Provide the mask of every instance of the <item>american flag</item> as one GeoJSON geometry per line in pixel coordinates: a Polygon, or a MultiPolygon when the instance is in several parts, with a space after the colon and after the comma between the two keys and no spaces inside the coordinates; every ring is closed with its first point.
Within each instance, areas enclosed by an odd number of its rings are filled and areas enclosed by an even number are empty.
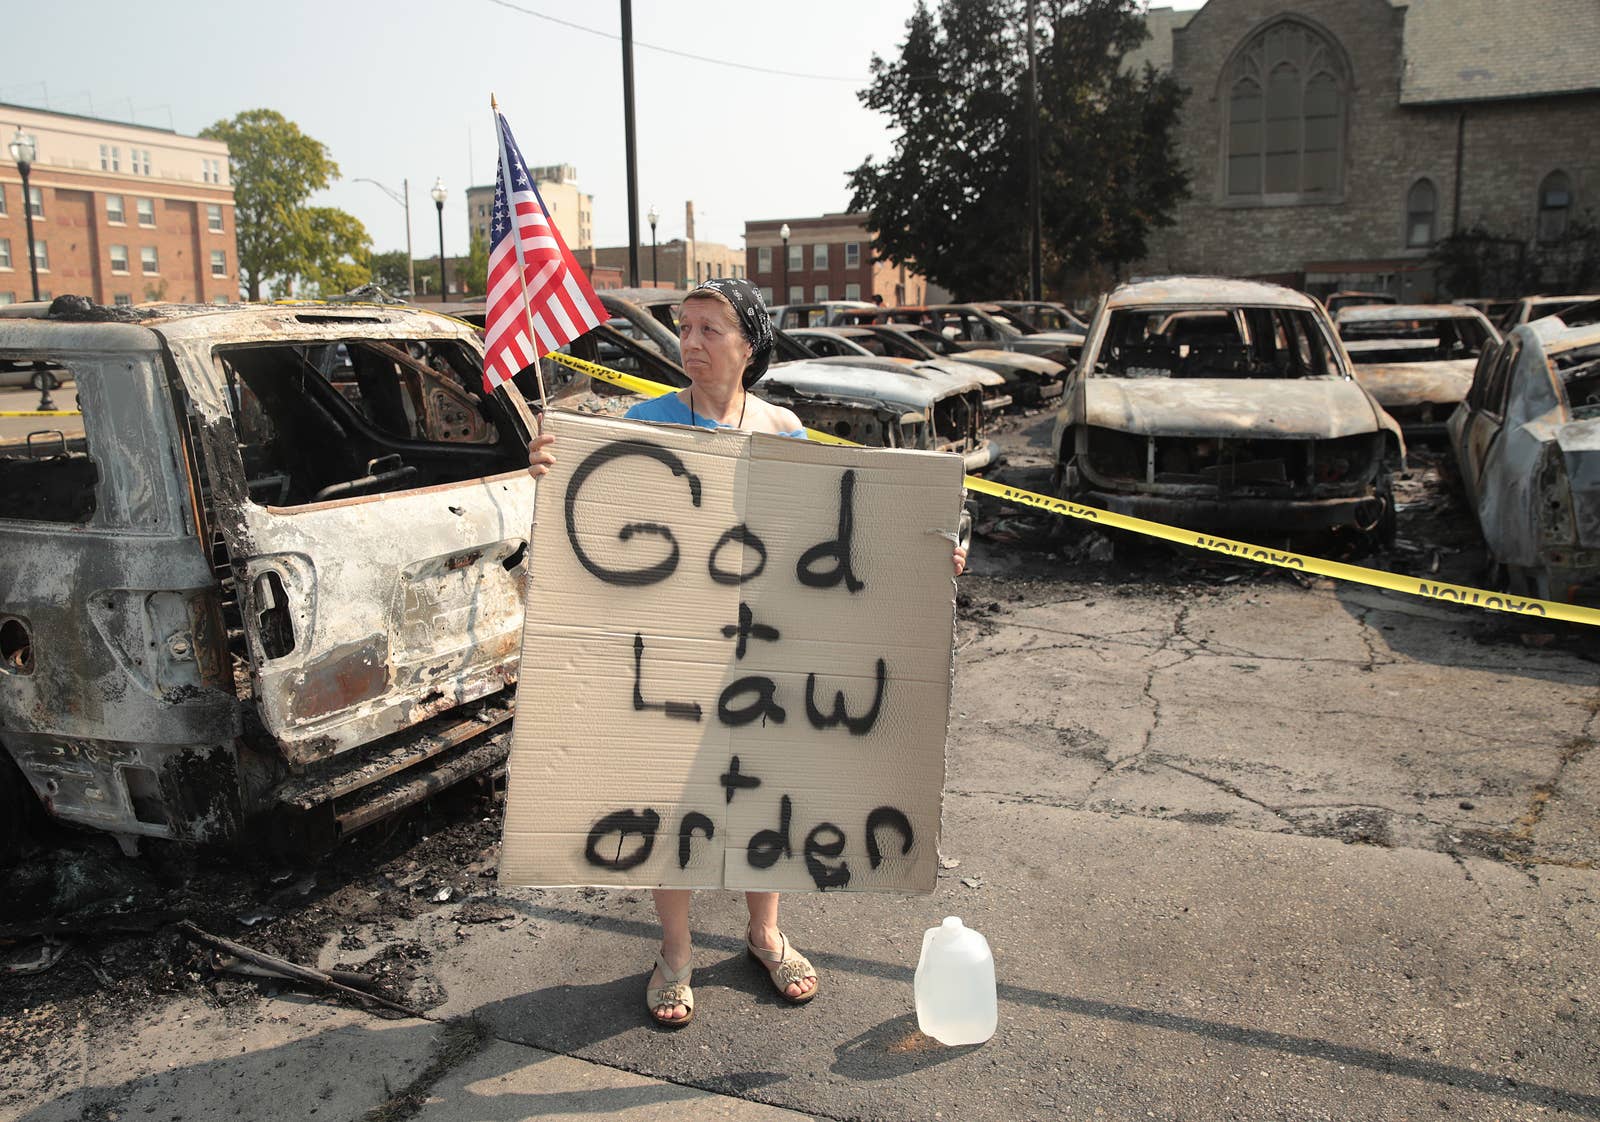
{"type": "Polygon", "coordinates": [[[609,318],[581,269],[550,218],[503,115],[496,112],[500,153],[492,218],[487,283],[485,385],[489,393],[546,354],[556,350],[609,318]]]}

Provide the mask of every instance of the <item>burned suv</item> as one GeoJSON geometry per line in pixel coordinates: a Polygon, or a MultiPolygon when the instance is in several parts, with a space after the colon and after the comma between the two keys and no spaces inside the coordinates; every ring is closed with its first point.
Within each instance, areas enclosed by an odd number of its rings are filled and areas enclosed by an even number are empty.
{"type": "Polygon", "coordinates": [[[1349,361],[1322,306],[1308,296],[1275,285],[1222,278],[1175,277],[1123,285],[1104,298],[1095,314],[1080,362],[1068,382],[1054,432],[1057,489],[1065,499],[1196,530],[1254,529],[1281,533],[1349,528],[1381,541],[1395,532],[1389,475],[1404,459],[1399,427],[1352,376],[1349,361]]]}
{"type": "Polygon", "coordinates": [[[465,324],[412,309],[351,305],[93,307],[82,301],[68,315],[19,304],[0,318],[0,361],[44,362],[73,375],[81,416],[11,419],[0,434],[0,817],[35,800],[58,818],[115,834],[129,848],[141,837],[220,842],[253,837],[258,823],[284,843],[321,845],[503,759],[520,644],[523,584],[535,484],[526,469],[528,409],[516,394],[483,392],[481,345],[465,324]]]}

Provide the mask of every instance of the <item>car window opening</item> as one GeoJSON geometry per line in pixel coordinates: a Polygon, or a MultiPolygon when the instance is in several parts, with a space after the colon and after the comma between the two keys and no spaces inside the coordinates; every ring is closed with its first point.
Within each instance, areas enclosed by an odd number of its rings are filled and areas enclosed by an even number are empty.
{"type": "Polygon", "coordinates": [[[514,470],[527,462],[512,419],[500,401],[482,394],[482,374],[476,357],[454,340],[352,341],[228,348],[217,353],[232,392],[237,433],[250,499],[264,506],[287,507],[459,482],[514,470]]]}
{"type": "MultiPolygon", "coordinates": [[[[88,524],[97,510],[97,488],[101,472],[88,447],[83,415],[32,418],[29,430],[23,435],[0,439],[0,518],[67,524],[88,524]]],[[[44,356],[15,355],[7,358],[6,365],[52,372],[54,385],[72,378],[81,387],[77,371],[44,356]]],[[[64,402],[57,402],[58,408],[71,410],[64,402]]]]}
{"type": "Polygon", "coordinates": [[[1301,309],[1272,308],[1204,309],[1153,312],[1134,308],[1112,312],[1094,374],[1134,378],[1175,378],[1198,379],[1259,378],[1281,379],[1336,376],[1341,365],[1331,356],[1330,343],[1310,313],[1301,309]]]}

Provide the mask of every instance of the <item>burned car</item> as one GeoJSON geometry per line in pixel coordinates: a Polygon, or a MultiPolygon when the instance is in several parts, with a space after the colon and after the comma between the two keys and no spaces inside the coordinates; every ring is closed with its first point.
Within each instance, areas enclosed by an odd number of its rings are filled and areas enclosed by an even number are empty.
{"type": "Polygon", "coordinates": [[[891,333],[889,338],[879,335],[871,327],[835,327],[791,329],[784,334],[804,345],[817,358],[843,358],[854,364],[884,369],[911,369],[921,371],[935,371],[965,382],[978,381],[983,388],[983,406],[986,411],[999,411],[1013,403],[1013,397],[1007,390],[1007,378],[985,367],[967,364],[933,355],[916,354],[911,345],[891,333]]]}
{"type": "Polygon", "coordinates": [[[1600,294],[1590,294],[1526,296],[1512,303],[1503,313],[1497,324],[1501,331],[1508,334],[1517,325],[1550,316],[1561,316],[1565,313],[1600,301],[1600,294]]]}
{"type": "Polygon", "coordinates": [[[1087,325],[1082,320],[1063,304],[1050,301],[1004,301],[996,301],[996,306],[1012,318],[1021,320],[1037,330],[1045,332],[1064,332],[1082,335],[1087,332],[1087,325]]]}
{"type": "Polygon", "coordinates": [[[1570,328],[1557,318],[1544,318],[1516,327],[1503,342],[1486,350],[1477,363],[1468,395],[1449,420],[1448,432],[1463,485],[1501,578],[1511,591],[1550,600],[1596,602],[1600,597],[1600,323],[1570,328]]]}
{"type": "Polygon", "coordinates": [[[1030,354],[958,343],[924,326],[914,323],[889,322],[864,325],[882,340],[889,353],[911,357],[933,357],[951,359],[998,373],[1004,378],[1015,404],[1021,408],[1037,407],[1051,403],[1061,396],[1066,368],[1062,363],[1030,354]]]}
{"type": "Polygon", "coordinates": [[[1443,437],[1446,420],[1466,394],[1477,359],[1486,347],[1498,342],[1500,336],[1485,316],[1473,309],[1457,305],[1373,305],[1342,308],[1336,315],[1336,324],[1358,380],[1399,424],[1408,440],[1443,437]]]}
{"type": "Polygon", "coordinates": [[[814,359],[774,364],[756,388],[759,396],[792,409],[809,428],[871,446],[951,452],[962,456],[967,473],[978,473],[998,461],[998,449],[986,434],[982,387],[976,379],[966,380],[910,368],[878,369],[860,366],[848,360],[814,359]]]}
{"type": "Polygon", "coordinates": [[[82,418],[43,418],[0,446],[0,782],[0,801],[38,803],[59,819],[114,834],[129,848],[141,837],[219,843],[264,837],[285,845],[319,847],[504,759],[521,638],[522,591],[535,484],[525,468],[530,415],[515,394],[484,392],[478,337],[464,323],[416,309],[352,305],[95,307],[82,300],[74,312],[20,308],[0,318],[0,360],[48,362],[73,374],[82,418]]]}
{"type": "Polygon", "coordinates": [[[1395,533],[1390,474],[1403,461],[1404,445],[1397,425],[1354,379],[1325,310],[1310,297],[1276,285],[1210,277],[1175,277],[1123,285],[1103,299],[1093,319],[1082,360],[1068,381],[1054,433],[1057,493],[1075,502],[1193,529],[1251,528],[1280,532],[1350,529],[1380,541],[1395,533]]]}

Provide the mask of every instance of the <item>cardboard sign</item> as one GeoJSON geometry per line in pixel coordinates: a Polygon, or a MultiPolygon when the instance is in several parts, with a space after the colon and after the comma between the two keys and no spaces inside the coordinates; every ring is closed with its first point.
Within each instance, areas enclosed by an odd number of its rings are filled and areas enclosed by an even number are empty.
{"type": "Polygon", "coordinates": [[[740,889],[929,892],[934,888],[951,676],[954,615],[952,551],[962,492],[962,461],[951,454],[832,447],[789,438],[560,414],[550,419],[558,465],[539,483],[500,870],[501,883],[535,886],[723,887],[740,889]]]}

